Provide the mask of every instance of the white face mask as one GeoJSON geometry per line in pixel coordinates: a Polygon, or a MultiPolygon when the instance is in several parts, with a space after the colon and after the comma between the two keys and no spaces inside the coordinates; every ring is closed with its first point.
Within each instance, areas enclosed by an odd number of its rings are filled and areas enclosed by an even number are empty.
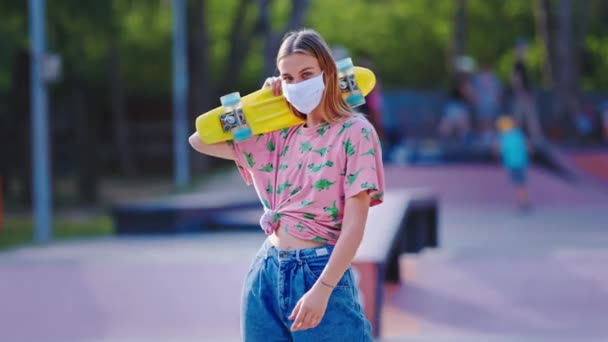
{"type": "Polygon", "coordinates": [[[323,79],[323,72],[312,78],[293,84],[289,84],[284,81],[282,83],[282,90],[285,97],[297,110],[303,114],[308,114],[314,110],[319,104],[323,96],[324,89],[325,87],[323,79]]]}

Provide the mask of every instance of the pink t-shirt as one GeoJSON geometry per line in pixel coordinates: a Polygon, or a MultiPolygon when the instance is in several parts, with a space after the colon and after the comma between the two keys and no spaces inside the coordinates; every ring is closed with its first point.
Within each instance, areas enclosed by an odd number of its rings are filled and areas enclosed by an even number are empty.
{"type": "Polygon", "coordinates": [[[380,144],[373,126],[360,114],[343,122],[334,124],[325,123],[311,128],[299,125],[282,130],[256,136],[243,142],[232,144],[235,152],[237,165],[243,177],[248,185],[254,185],[265,211],[260,221],[262,229],[269,235],[279,228],[300,239],[335,244],[341,231],[345,200],[363,191],[369,191],[371,198],[371,206],[379,204],[383,201],[384,177],[380,144]]]}

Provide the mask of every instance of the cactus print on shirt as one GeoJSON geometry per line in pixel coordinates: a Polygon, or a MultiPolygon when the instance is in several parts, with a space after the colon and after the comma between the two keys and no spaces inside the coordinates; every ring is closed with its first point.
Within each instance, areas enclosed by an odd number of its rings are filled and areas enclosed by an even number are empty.
{"type": "Polygon", "coordinates": [[[341,232],[345,200],[363,191],[368,191],[371,198],[370,207],[383,202],[384,178],[381,151],[378,137],[372,125],[360,114],[343,122],[333,124],[325,123],[315,127],[307,127],[299,125],[286,129],[252,137],[248,140],[240,143],[231,143],[235,152],[237,167],[248,185],[254,185],[265,210],[260,223],[266,234],[270,235],[277,229],[283,229],[290,234],[301,239],[331,244],[335,244],[341,232]]]}

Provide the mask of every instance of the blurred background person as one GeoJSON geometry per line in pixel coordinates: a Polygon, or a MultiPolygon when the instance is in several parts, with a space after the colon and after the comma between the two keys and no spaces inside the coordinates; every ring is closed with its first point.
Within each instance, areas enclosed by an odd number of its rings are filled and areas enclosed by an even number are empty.
{"type": "Polygon", "coordinates": [[[455,139],[463,143],[470,143],[472,136],[472,120],[473,112],[476,101],[475,89],[472,83],[471,76],[475,68],[474,60],[468,56],[461,56],[456,60],[455,67],[455,72],[452,83],[447,102],[444,108],[443,115],[439,124],[439,130],[440,136],[444,139],[452,140],[455,139]]]}
{"type": "Polygon", "coordinates": [[[474,82],[476,97],[476,112],[478,120],[478,131],[481,144],[487,146],[491,144],[495,137],[495,122],[501,108],[502,100],[502,87],[501,82],[495,72],[491,63],[484,62],[479,72],[475,75],[474,82]]]}
{"type": "Polygon", "coordinates": [[[515,189],[517,205],[521,210],[526,211],[531,208],[528,193],[527,181],[528,157],[528,148],[525,136],[521,130],[516,125],[513,119],[509,116],[504,115],[497,120],[497,125],[499,132],[499,150],[503,165],[515,189]]]}
{"type": "Polygon", "coordinates": [[[523,38],[519,38],[515,44],[515,60],[511,75],[511,84],[513,95],[512,111],[517,125],[523,129],[526,134],[530,137],[532,143],[536,146],[540,145],[544,139],[540,123],[532,86],[532,82],[526,62],[528,50],[528,44],[527,40],[523,38]]]}

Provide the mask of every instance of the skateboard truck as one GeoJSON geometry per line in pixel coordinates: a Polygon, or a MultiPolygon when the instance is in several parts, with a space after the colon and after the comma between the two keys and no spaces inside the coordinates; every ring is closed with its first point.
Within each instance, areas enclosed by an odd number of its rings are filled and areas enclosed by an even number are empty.
{"type": "Polygon", "coordinates": [[[220,119],[223,131],[226,132],[231,132],[234,140],[238,142],[244,141],[248,139],[252,136],[252,131],[247,122],[242,109],[241,97],[239,92],[234,92],[229,94],[225,95],[220,98],[221,103],[224,109],[224,114],[220,115],[220,119]]]}
{"type": "Polygon", "coordinates": [[[360,106],[366,103],[365,98],[356,81],[354,66],[351,58],[345,58],[336,62],[336,66],[338,70],[339,84],[344,101],[352,108],[360,106]]]}

